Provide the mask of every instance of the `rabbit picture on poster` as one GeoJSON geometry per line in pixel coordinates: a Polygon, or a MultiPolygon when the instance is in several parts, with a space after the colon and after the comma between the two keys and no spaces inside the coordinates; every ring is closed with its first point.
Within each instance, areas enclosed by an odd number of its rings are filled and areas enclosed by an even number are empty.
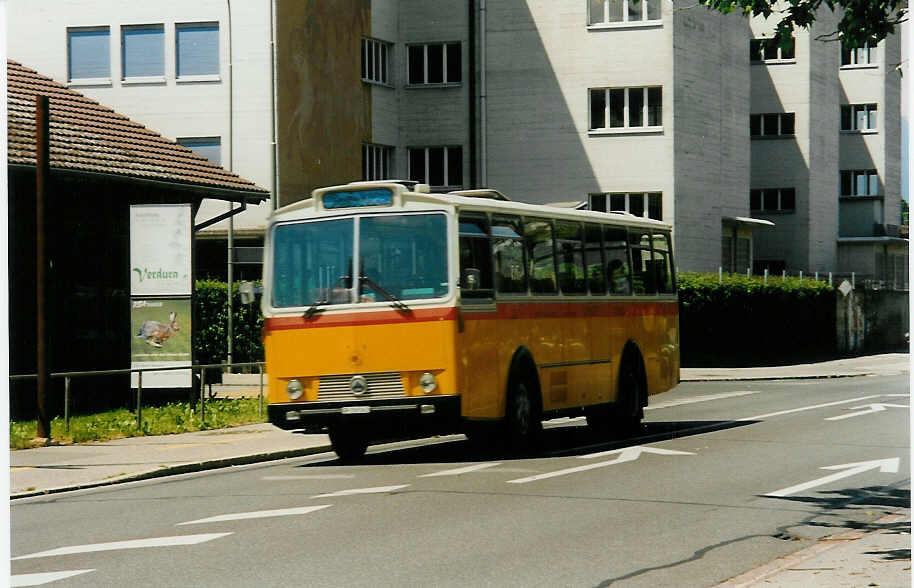
{"type": "Polygon", "coordinates": [[[144,321],[135,337],[144,339],[149,345],[160,348],[164,342],[177,332],[181,328],[177,323],[177,313],[172,311],[169,315],[169,322],[166,324],[156,321],[150,320],[144,321]]]}

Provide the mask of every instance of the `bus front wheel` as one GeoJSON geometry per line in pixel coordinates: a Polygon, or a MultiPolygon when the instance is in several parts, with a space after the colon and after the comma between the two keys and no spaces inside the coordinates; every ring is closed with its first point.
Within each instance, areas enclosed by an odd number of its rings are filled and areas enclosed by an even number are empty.
{"type": "Polygon", "coordinates": [[[349,428],[337,427],[332,427],[329,432],[329,435],[332,447],[340,460],[347,463],[358,462],[364,455],[367,449],[368,443],[368,439],[362,434],[349,428]]]}
{"type": "Polygon", "coordinates": [[[509,452],[513,454],[517,454],[535,451],[539,441],[542,429],[541,415],[538,404],[533,392],[534,388],[527,378],[519,377],[511,387],[511,392],[507,400],[506,411],[506,441],[509,452]]]}

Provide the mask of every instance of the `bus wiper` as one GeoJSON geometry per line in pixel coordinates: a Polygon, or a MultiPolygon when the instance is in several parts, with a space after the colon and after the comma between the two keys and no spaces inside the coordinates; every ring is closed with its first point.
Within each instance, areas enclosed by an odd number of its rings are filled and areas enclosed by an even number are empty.
{"type": "Polygon", "coordinates": [[[407,313],[411,313],[412,309],[403,302],[397,297],[366,276],[360,276],[360,281],[366,284],[376,291],[385,296],[387,300],[391,302],[390,306],[401,312],[407,313]]]}
{"type": "Polygon", "coordinates": [[[305,312],[303,316],[307,319],[311,319],[315,314],[326,311],[326,309],[321,307],[329,303],[325,300],[315,300],[309,308],[305,312]]]}

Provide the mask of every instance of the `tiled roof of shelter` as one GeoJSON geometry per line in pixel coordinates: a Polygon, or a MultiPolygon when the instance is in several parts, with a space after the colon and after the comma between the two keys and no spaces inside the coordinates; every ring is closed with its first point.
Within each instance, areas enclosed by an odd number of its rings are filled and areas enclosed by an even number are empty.
{"type": "Polygon", "coordinates": [[[51,169],[99,173],[180,184],[198,185],[202,188],[249,192],[251,197],[265,199],[267,191],[180,145],[79,93],[8,58],[7,63],[8,114],[8,163],[34,166],[36,162],[36,94],[49,96],[50,164],[51,169]]]}

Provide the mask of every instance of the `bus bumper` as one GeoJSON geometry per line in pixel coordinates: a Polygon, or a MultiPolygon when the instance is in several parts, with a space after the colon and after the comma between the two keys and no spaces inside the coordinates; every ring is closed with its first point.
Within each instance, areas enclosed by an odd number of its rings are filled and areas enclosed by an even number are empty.
{"type": "Polygon", "coordinates": [[[273,404],[268,405],[269,421],[277,427],[288,430],[303,430],[307,432],[325,432],[328,427],[339,425],[371,428],[378,431],[391,432],[399,429],[410,430],[418,428],[440,432],[458,431],[460,427],[461,419],[460,395],[413,397],[394,399],[367,400],[359,402],[300,402],[273,404]]]}

